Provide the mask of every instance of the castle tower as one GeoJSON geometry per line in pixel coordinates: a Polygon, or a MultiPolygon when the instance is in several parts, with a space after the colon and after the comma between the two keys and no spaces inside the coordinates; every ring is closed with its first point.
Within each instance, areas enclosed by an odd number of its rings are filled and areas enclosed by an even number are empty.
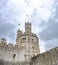
{"type": "Polygon", "coordinates": [[[25,59],[25,61],[29,60],[31,57],[35,56],[40,53],[39,47],[39,43],[38,40],[39,42],[37,35],[33,33],[32,32],[31,27],[31,23],[27,22],[26,24],[25,22],[25,32],[23,34],[22,31],[18,30],[17,32],[17,36],[16,43],[21,49],[21,52],[23,49],[23,52],[22,53],[25,59]]]}
{"type": "Polygon", "coordinates": [[[27,22],[29,23],[25,23],[25,32],[27,33],[31,33],[31,23],[27,22]]]}

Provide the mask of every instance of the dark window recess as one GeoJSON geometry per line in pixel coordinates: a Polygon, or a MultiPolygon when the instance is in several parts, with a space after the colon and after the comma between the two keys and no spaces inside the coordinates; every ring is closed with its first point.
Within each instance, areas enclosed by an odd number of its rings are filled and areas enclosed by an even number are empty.
{"type": "Polygon", "coordinates": [[[32,41],[34,40],[33,38],[32,41]]]}
{"type": "Polygon", "coordinates": [[[13,54],[13,58],[15,59],[16,55],[17,54],[13,54]]]}
{"type": "Polygon", "coordinates": [[[26,40],[25,36],[23,39],[24,40],[26,40]]]}
{"type": "Polygon", "coordinates": [[[21,39],[21,43],[22,43],[26,41],[26,37],[24,37],[21,39]]]}
{"type": "Polygon", "coordinates": [[[3,61],[0,61],[0,65],[4,65],[3,61]]]}
{"type": "Polygon", "coordinates": [[[31,48],[34,50],[34,47],[31,48]]]}

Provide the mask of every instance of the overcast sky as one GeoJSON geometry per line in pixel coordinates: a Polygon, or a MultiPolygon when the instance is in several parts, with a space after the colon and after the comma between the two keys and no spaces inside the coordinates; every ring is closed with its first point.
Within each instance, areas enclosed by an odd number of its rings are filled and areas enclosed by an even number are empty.
{"type": "Polygon", "coordinates": [[[26,21],[27,22],[28,21],[32,23],[32,31],[37,34],[40,40],[40,45],[39,43],[40,47],[42,53],[43,52],[50,49],[58,46],[58,0],[0,0],[0,38],[3,37],[5,37],[6,38],[8,42],[15,43],[16,39],[16,33],[18,28],[20,28],[23,32],[24,30],[24,26],[26,21]],[[20,26],[17,24],[20,23],[20,26]],[[28,17],[27,19],[27,15],[28,13],[28,17]]]}

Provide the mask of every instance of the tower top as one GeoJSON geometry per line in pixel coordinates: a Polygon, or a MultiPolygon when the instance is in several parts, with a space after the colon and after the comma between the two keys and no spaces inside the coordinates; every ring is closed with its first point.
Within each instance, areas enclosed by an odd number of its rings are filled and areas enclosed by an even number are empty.
{"type": "Polygon", "coordinates": [[[25,32],[27,33],[31,33],[31,23],[27,22],[25,24],[25,32]]]}

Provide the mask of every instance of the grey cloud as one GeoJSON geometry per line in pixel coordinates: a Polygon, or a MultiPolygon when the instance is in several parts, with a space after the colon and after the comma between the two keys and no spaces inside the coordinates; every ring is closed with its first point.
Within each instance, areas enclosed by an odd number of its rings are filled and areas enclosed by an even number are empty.
{"type": "Polygon", "coordinates": [[[58,1],[56,7],[55,5],[56,10],[55,13],[56,11],[55,18],[58,18],[58,1]]]}
{"type": "Polygon", "coordinates": [[[16,18],[17,14],[16,16],[16,11],[12,10],[14,9],[8,8],[8,5],[7,7],[8,0],[0,0],[0,38],[3,37],[4,37],[10,42],[15,42],[16,32],[15,32],[17,29],[17,24],[16,20],[17,22],[17,16],[16,18]]]}
{"type": "Polygon", "coordinates": [[[56,9],[54,13],[55,13],[55,15],[52,19],[51,17],[48,22],[42,21],[42,22],[39,27],[43,29],[41,30],[43,31],[39,32],[40,39],[45,42],[45,49],[47,50],[51,48],[56,47],[58,46],[58,21],[56,21],[58,18],[58,2],[57,0],[57,5],[55,2],[56,7],[55,5],[55,9],[56,9]]]}
{"type": "Polygon", "coordinates": [[[55,39],[47,41],[45,43],[45,49],[48,50],[50,49],[58,46],[58,39],[55,39]]]}
{"type": "Polygon", "coordinates": [[[40,38],[43,40],[48,41],[46,40],[51,40],[55,38],[58,38],[58,28],[57,30],[58,26],[58,22],[48,22],[46,26],[47,27],[43,29],[39,34],[40,34],[40,38]]]}
{"type": "Polygon", "coordinates": [[[17,25],[16,24],[12,24],[3,22],[0,21],[0,39],[1,37],[5,37],[7,39],[8,37],[9,40],[7,41],[11,42],[9,41],[13,42],[13,39],[15,41],[16,34],[15,36],[16,32],[14,31],[18,28],[16,27],[17,25]]]}
{"type": "Polygon", "coordinates": [[[39,27],[42,27],[42,31],[38,34],[40,34],[40,37],[41,39],[46,41],[47,40],[51,40],[55,38],[58,38],[58,22],[55,20],[58,19],[58,6],[56,6],[56,8],[55,15],[53,19],[49,19],[49,22],[42,21],[42,22],[39,27]]]}

